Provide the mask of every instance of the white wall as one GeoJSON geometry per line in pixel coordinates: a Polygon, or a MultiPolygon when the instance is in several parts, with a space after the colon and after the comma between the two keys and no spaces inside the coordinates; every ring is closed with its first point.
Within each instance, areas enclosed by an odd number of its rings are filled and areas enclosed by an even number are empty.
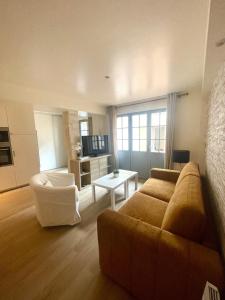
{"type": "Polygon", "coordinates": [[[35,124],[37,132],[40,161],[40,167],[41,171],[63,167],[67,166],[67,159],[65,147],[64,142],[64,137],[63,122],[62,115],[47,113],[39,112],[35,112],[35,124]]]}
{"type": "Polygon", "coordinates": [[[201,158],[201,144],[202,142],[200,126],[201,106],[201,91],[200,87],[195,89],[188,91],[189,95],[184,97],[178,98],[176,108],[175,130],[174,137],[174,148],[178,150],[190,150],[190,159],[195,162],[199,163],[201,172],[203,168],[201,158]]]}
{"type": "Polygon", "coordinates": [[[92,134],[95,135],[105,135],[109,134],[107,119],[106,115],[93,114],[91,115],[92,121],[92,134]]]}

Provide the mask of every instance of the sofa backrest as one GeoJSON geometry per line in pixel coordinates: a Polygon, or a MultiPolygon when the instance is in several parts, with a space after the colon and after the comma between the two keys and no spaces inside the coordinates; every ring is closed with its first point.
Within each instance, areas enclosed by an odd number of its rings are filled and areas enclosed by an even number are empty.
{"type": "Polygon", "coordinates": [[[206,218],[203,199],[202,195],[200,175],[197,174],[194,168],[195,172],[188,172],[191,168],[185,171],[183,175],[181,171],[182,176],[180,182],[176,186],[175,191],[168,205],[162,224],[162,229],[166,230],[197,242],[201,242],[203,235],[205,226],[206,218]]]}
{"type": "Polygon", "coordinates": [[[176,185],[177,188],[179,185],[185,177],[191,175],[195,176],[200,177],[199,169],[197,164],[193,162],[190,162],[186,164],[182,170],[178,178],[176,185]]]}

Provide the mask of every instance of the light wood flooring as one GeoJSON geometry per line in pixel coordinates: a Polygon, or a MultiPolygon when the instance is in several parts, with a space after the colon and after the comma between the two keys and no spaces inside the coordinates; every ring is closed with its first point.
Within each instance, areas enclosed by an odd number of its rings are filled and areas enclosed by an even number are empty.
{"type": "MultiPolygon", "coordinates": [[[[30,187],[25,187],[20,189],[0,194],[0,299],[3,300],[61,299],[86,300],[108,300],[113,299],[124,300],[133,299],[125,291],[101,273],[98,262],[98,249],[96,227],[96,218],[105,208],[110,206],[109,194],[103,189],[97,187],[97,203],[92,204],[91,191],[90,187],[80,192],[82,223],[73,227],[65,226],[43,229],[38,223],[35,216],[35,210],[30,187]]],[[[123,198],[123,189],[122,187],[117,190],[117,198],[123,198]]],[[[130,184],[130,194],[132,194],[134,189],[134,185],[132,181],[130,184]]],[[[117,208],[125,202],[121,201],[117,204],[117,208]]]]}

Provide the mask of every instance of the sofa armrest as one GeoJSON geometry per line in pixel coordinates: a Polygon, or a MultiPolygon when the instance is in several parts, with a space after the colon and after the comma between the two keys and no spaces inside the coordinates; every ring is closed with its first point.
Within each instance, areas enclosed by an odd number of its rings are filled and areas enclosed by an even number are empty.
{"type": "Polygon", "coordinates": [[[180,171],[167,169],[153,168],[151,170],[151,177],[154,178],[160,179],[162,180],[171,181],[175,183],[176,183],[178,178],[180,174],[180,171]]]}
{"type": "Polygon", "coordinates": [[[190,241],[128,216],[109,210],[107,210],[98,217],[97,223],[98,229],[99,255],[100,265],[103,272],[129,291],[139,299],[172,299],[176,300],[181,299],[201,299],[205,284],[207,280],[212,283],[218,286],[220,290],[224,288],[224,281],[223,267],[219,255],[216,251],[190,241]]]}

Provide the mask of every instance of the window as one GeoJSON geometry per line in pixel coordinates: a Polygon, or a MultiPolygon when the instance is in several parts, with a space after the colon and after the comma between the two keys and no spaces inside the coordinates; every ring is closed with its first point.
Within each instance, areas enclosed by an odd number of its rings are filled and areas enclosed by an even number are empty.
{"type": "Polygon", "coordinates": [[[133,151],[137,151],[146,152],[147,150],[147,114],[145,113],[141,114],[138,114],[132,115],[132,149],[133,151]]]}
{"type": "Polygon", "coordinates": [[[151,114],[151,152],[159,152],[163,153],[165,152],[166,134],[166,112],[164,111],[162,112],[156,112],[151,114]]]}
{"type": "Polygon", "coordinates": [[[89,135],[88,120],[84,120],[80,121],[80,136],[87,136],[89,135]]]}
{"type": "Polygon", "coordinates": [[[126,151],[129,150],[129,144],[128,139],[129,141],[128,123],[128,116],[120,116],[122,117],[117,117],[117,146],[118,150],[126,151]]]}

